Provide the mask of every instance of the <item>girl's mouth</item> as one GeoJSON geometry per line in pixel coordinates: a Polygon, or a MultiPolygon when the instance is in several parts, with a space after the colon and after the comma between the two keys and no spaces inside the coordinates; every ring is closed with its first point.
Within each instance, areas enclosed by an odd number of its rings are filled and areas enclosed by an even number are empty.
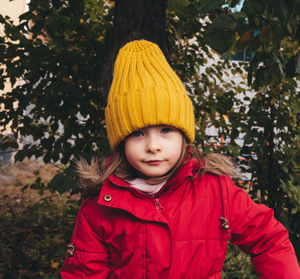
{"type": "Polygon", "coordinates": [[[153,166],[158,165],[163,161],[160,160],[148,160],[150,161],[145,161],[146,164],[151,165],[153,166]]]}

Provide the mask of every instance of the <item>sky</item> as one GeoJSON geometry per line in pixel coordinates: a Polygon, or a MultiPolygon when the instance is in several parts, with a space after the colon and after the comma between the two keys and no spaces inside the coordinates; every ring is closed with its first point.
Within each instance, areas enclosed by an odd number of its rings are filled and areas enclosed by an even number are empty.
{"type": "Polygon", "coordinates": [[[233,9],[231,10],[236,11],[240,11],[243,5],[244,1],[245,0],[241,0],[239,4],[233,9]]]}
{"type": "Polygon", "coordinates": [[[28,6],[30,2],[30,0],[26,0],[25,12],[26,11],[28,11],[28,6]]]}

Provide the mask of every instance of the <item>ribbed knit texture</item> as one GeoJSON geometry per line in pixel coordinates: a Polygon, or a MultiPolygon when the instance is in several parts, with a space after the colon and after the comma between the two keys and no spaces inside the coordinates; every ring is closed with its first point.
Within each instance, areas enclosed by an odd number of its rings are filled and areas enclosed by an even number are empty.
{"type": "Polygon", "coordinates": [[[168,125],[173,126],[181,130],[186,136],[190,143],[194,141],[194,114],[192,104],[180,79],[171,68],[159,47],[154,43],[144,40],[129,42],[119,52],[115,64],[112,84],[108,96],[108,103],[105,112],[107,131],[109,141],[112,149],[115,150],[120,142],[127,136],[133,132],[141,128],[153,125],[168,125]]]}

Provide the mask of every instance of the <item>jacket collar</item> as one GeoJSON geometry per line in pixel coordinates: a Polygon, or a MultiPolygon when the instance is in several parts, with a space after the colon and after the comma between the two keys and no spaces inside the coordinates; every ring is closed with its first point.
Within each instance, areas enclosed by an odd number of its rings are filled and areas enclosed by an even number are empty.
{"type": "Polygon", "coordinates": [[[165,195],[169,195],[173,192],[189,178],[193,176],[199,167],[199,163],[193,159],[188,161],[180,168],[172,179],[168,181],[156,196],[152,197],[133,188],[126,182],[112,175],[107,179],[103,185],[98,198],[98,204],[109,207],[125,210],[137,217],[143,220],[168,223],[161,212],[155,208],[154,203],[159,196],[165,195]]]}

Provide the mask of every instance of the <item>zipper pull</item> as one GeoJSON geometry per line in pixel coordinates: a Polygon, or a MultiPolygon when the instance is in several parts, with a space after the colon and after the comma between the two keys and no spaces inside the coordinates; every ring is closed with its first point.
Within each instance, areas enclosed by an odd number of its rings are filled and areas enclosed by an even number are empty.
{"type": "Polygon", "coordinates": [[[70,244],[68,244],[67,247],[67,251],[66,251],[68,256],[71,257],[75,256],[74,255],[74,251],[75,249],[74,245],[70,244]]]}
{"type": "Polygon", "coordinates": [[[226,231],[230,230],[229,229],[228,221],[227,218],[223,217],[220,217],[219,219],[221,223],[222,228],[226,231]]]}
{"type": "Polygon", "coordinates": [[[156,198],[153,200],[155,208],[158,210],[163,211],[164,209],[160,203],[158,198],[156,198]]]}

